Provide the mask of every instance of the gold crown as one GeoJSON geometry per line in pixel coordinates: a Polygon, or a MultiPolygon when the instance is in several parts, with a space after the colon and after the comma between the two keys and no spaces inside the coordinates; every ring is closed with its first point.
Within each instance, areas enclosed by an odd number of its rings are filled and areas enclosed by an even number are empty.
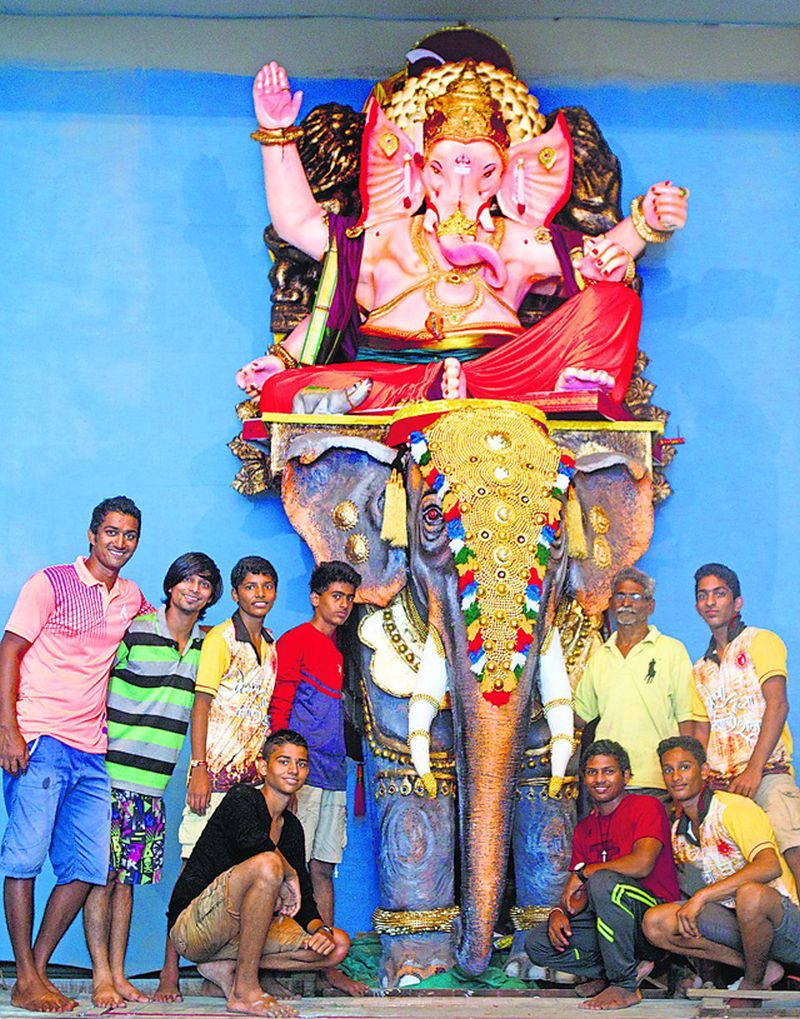
{"type": "Polygon", "coordinates": [[[461,74],[446,90],[443,95],[430,100],[425,106],[426,117],[423,130],[425,156],[438,140],[446,139],[467,143],[480,140],[490,141],[504,157],[510,142],[508,131],[502,115],[500,104],[491,95],[489,87],[476,72],[474,61],[468,60],[461,74]]]}

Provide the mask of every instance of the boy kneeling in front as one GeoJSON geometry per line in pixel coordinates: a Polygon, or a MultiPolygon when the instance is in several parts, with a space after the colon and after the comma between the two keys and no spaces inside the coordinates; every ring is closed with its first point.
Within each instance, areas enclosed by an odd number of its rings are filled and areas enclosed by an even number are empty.
{"type": "Polygon", "coordinates": [[[350,942],[346,932],[326,926],[319,917],[305,860],[303,829],[296,817],[285,808],[305,782],[308,770],[307,740],[293,730],[281,729],[268,736],[256,765],[263,786],[237,785],[230,790],[206,825],[174,889],[168,911],[169,936],[178,954],[196,963],[200,974],[223,989],[229,1010],[265,1016],[297,1016],[296,1010],[265,993],[259,983],[259,969],[302,971],[326,969],[337,965],[346,957],[350,942]]]}

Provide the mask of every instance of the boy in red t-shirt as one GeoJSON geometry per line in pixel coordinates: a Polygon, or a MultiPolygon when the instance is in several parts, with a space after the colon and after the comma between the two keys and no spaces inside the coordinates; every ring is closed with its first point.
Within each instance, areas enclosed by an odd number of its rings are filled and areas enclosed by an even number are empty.
{"type": "MultiPolygon", "coordinates": [[[[334,916],[333,871],[341,859],[346,840],[346,758],[342,704],[343,657],[336,644],[336,629],[349,618],[361,576],[345,562],[333,561],[319,564],[311,575],[309,592],[314,615],[310,621],[286,632],[277,642],[277,676],[269,710],[271,730],[290,728],[302,734],[308,742],[309,756],[308,780],[297,795],[296,814],[304,829],[306,854],[316,902],[325,924],[333,926],[334,916]]],[[[325,971],[325,979],[335,988],[348,994],[361,995],[367,991],[366,985],[351,980],[335,968],[325,971]]]]}
{"type": "Polygon", "coordinates": [[[655,797],[625,792],[631,775],[628,753],[612,740],[599,740],[591,744],[582,756],[581,772],[593,808],[588,816],[577,823],[573,837],[570,873],[559,904],[551,911],[549,920],[528,932],[525,948],[535,966],[550,968],[580,977],[587,981],[578,991],[588,999],[582,1007],[602,1010],[627,1007],[642,1000],[638,985],[663,953],[647,943],[642,931],[642,919],[649,906],[681,898],[672,853],[669,821],[663,806],[655,797]]]}

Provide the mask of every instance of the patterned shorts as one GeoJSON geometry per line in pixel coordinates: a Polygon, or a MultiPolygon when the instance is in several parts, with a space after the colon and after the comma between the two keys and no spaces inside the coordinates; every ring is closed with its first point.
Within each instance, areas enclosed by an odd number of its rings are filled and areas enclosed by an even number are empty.
{"type": "Polygon", "coordinates": [[[160,881],[163,867],[165,820],[164,799],[112,788],[111,837],[111,849],[109,875],[116,873],[116,881],[121,884],[153,884],[160,881]]]}

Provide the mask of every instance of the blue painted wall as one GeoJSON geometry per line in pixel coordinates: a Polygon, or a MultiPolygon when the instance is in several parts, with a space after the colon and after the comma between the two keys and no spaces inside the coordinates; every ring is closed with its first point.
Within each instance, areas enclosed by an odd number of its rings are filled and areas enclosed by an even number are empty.
{"type": "MultiPolygon", "coordinates": [[[[236,432],[234,372],[267,346],[269,315],[268,257],[260,238],[266,218],[258,148],[247,136],[252,128],[248,80],[239,77],[169,72],[53,72],[6,66],[0,70],[0,388],[3,484],[0,490],[0,618],[7,618],[21,582],[37,568],[84,552],[89,510],[101,498],[121,491],[134,497],[144,512],[142,542],[127,572],[156,601],[167,564],[186,549],[207,550],[226,573],[240,555],[256,552],[270,556],[280,572],[279,597],[269,621],[278,634],[306,618],[310,555],[287,523],[274,496],[247,501],[228,486],[238,466],[224,444],[236,432]]],[[[578,82],[550,82],[538,91],[543,110],[577,102],[590,108],[622,163],[624,200],[666,176],[692,188],[690,224],[681,236],[648,257],[642,345],[653,360],[647,375],[658,384],[656,402],[672,410],[670,432],[688,440],[669,473],[676,494],[658,514],[654,542],[644,564],[658,580],[656,623],[699,653],[707,638],[693,608],[691,572],[702,561],[719,558],[738,567],[744,584],[746,620],[776,629],[789,645],[793,729],[800,736],[800,693],[792,677],[800,649],[800,630],[794,600],[798,537],[797,304],[792,208],[800,187],[797,87],[582,85],[578,82]]],[[[180,774],[169,789],[168,875],[164,885],[138,892],[130,959],[132,973],[160,966],[162,916],[177,867],[176,829],[182,795],[180,774]]],[[[366,822],[355,821],[337,884],[337,920],[351,931],[367,929],[376,894],[366,822]]],[[[368,82],[304,81],[305,109],[331,98],[361,106],[368,82]]],[[[55,961],[87,964],[82,934],[76,925],[59,948],[55,961]]],[[[207,620],[216,624],[230,609],[227,594],[207,620]]],[[[5,930],[0,933],[0,959],[11,957],[5,930]]],[[[52,877],[48,870],[39,884],[40,908],[52,877]]]]}

